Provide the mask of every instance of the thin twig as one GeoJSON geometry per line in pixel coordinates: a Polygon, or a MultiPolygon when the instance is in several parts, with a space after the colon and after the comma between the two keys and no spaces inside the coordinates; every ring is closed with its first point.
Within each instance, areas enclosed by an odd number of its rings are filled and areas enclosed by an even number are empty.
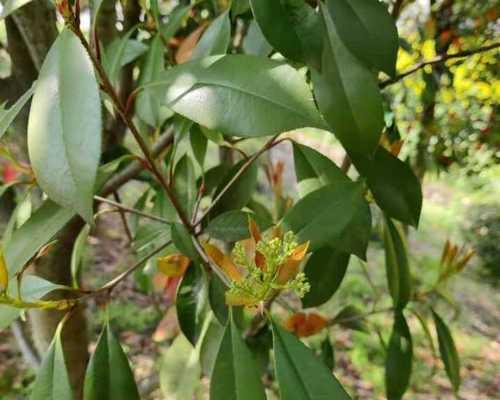
{"type": "Polygon", "coordinates": [[[340,319],[334,318],[328,321],[328,326],[332,326],[338,324],[344,324],[348,322],[351,322],[363,319],[370,316],[377,314],[390,312],[394,311],[394,307],[388,307],[388,308],[372,310],[372,311],[362,314],[350,316],[349,317],[341,318],[340,319]]]}
{"type": "Polygon", "coordinates": [[[395,78],[388,79],[379,83],[379,88],[384,88],[397,82],[423,68],[429,65],[434,65],[442,63],[452,59],[467,57],[475,54],[489,51],[500,47],[500,42],[496,42],[492,44],[474,49],[473,49],[455,53],[444,54],[436,57],[432,59],[418,63],[404,72],[394,77],[395,78]]]}
{"type": "MultiPolygon", "coordinates": [[[[132,212],[129,210],[124,210],[124,208],[120,205],[122,205],[120,197],[117,191],[116,190],[113,194],[113,195],[116,201],[120,206],[121,207],[117,207],[124,230],[129,241],[129,243],[132,243],[133,239],[133,237],[126,217],[125,212],[132,212]]],[[[135,213],[136,210],[132,211],[135,213]]]]}
{"type": "Polygon", "coordinates": [[[100,202],[108,204],[116,208],[120,211],[131,213],[156,221],[167,224],[170,224],[171,222],[161,217],[141,211],[127,206],[121,203],[95,195],[94,199],[100,202]]]}

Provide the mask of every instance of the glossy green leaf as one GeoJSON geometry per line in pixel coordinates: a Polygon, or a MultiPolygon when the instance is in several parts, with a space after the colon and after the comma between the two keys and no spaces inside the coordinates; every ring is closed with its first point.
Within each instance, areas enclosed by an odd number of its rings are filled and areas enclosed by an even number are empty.
{"type": "Polygon", "coordinates": [[[349,261],[350,255],[328,247],[323,247],[314,252],[309,259],[304,269],[304,272],[311,287],[309,292],[302,298],[302,303],[304,307],[315,307],[324,303],[332,297],[339,287],[345,275],[349,261]]]}
{"type": "Polygon", "coordinates": [[[113,334],[108,324],[103,329],[93,354],[90,360],[86,371],[84,385],[84,400],[99,400],[103,399],[114,400],[128,399],[133,400],[140,399],[139,394],[129,362],[120,344],[113,334]]]}
{"type": "Polygon", "coordinates": [[[310,249],[314,251],[325,246],[329,246],[343,252],[354,254],[361,258],[365,259],[371,228],[371,216],[369,208],[364,196],[364,189],[362,184],[358,183],[346,182],[347,183],[332,184],[325,186],[320,189],[310,193],[299,201],[295,205],[284,217],[283,224],[286,230],[291,230],[296,233],[300,242],[309,240],[311,244],[310,249]]]}
{"type": "MultiPolygon", "coordinates": [[[[65,288],[65,287],[51,282],[34,275],[24,275],[21,282],[21,298],[25,301],[35,301],[40,299],[52,291],[65,288]]],[[[0,331],[6,328],[21,314],[21,310],[17,308],[6,306],[8,305],[0,305],[0,331]]],[[[8,292],[11,297],[18,297],[17,277],[12,277],[8,286],[9,287],[8,292]]]]}
{"type": "Polygon", "coordinates": [[[88,223],[92,223],[94,189],[101,148],[101,107],[98,87],[91,61],[79,40],[70,30],[64,29],[52,46],[43,64],[36,84],[28,122],[28,147],[31,164],[39,185],[53,201],[81,215],[88,223]]]}
{"type": "Polygon", "coordinates": [[[85,252],[86,244],[90,231],[90,227],[87,223],[82,229],[76,239],[73,246],[71,257],[71,272],[73,287],[79,287],[79,279],[80,271],[82,263],[82,259],[85,252]]]}
{"type": "Polygon", "coordinates": [[[320,355],[322,360],[329,370],[333,370],[335,366],[335,352],[329,337],[328,335],[321,343],[320,351],[320,355]]]}
{"type": "Polygon", "coordinates": [[[180,252],[192,260],[198,260],[198,254],[194,245],[192,241],[191,236],[185,226],[179,223],[176,223],[171,226],[172,239],[175,246],[180,252]]]}
{"type": "Polygon", "coordinates": [[[180,65],[169,70],[157,84],[165,88],[167,105],[180,114],[210,129],[217,130],[225,134],[247,137],[264,136],[283,132],[303,127],[313,127],[324,128],[325,125],[316,109],[309,89],[302,75],[291,67],[281,62],[248,55],[228,55],[224,56],[216,56],[180,65]]]}
{"type": "Polygon", "coordinates": [[[191,127],[189,135],[191,148],[194,156],[198,164],[202,170],[204,170],[204,166],[207,149],[208,141],[206,137],[203,133],[199,126],[200,125],[195,124],[191,127]]]}
{"type": "Polygon", "coordinates": [[[390,15],[385,4],[377,0],[327,0],[327,5],[334,24],[339,36],[349,51],[369,66],[393,76],[395,72],[397,54],[399,42],[395,20],[390,15]]]}
{"type": "Polygon", "coordinates": [[[375,76],[372,71],[360,62],[345,46],[339,36],[327,7],[320,3],[322,17],[326,34],[323,49],[321,73],[313,70],[312,75],[315,95],[320,110],[335,134],[345,147],[353,153],[370,156],[374,152],[379,140],[384,125],[382,99],[375,76]]]}
{"type": "Polygon", "coordinates": [[[406,246],[401,233],[389,218],[386,217],[384,227],[384,238],[385,256],[386,272],[389,289],[395,307],[399,309],[403,309],[409,301],[412,293],[411,276],[408,262],[406,246]]]}
{"type": "Polygon", "coordinates": [[[233,210],[221,214],[209,222],[205,230],[206,233],[213,238],[225,241],[232,242],[238,241],[250,237],[249,228],[249,218],[254,219],[262,232],[271,226],[272,221],[261,217],[255,214],[238,210],[233,210]]]}
{"type": "Polygon", "coordinates": [[[62,326],[60,325],[57,330],[51,343],[44,357],[35,381],[33,385],[29,400],[69,400],[73,399],[73,394],[68,375],[61,339],[61,332],[62,326]]]}
{"type": "Polygon", "coordinates": [[[267,57],[272,50],[272,46],[268,43],[261,30],[257,23],[253,19],[249,25],[245,38],[244,38],[242,47],[244,51],[244,53],[252,55],[267,57]]]}
{"type": "Polygon", "coordinates": [[[367,178],[367,183],[379,207],[389,216],[400,221],[414,226],[418,225],[419,220],[422,207],[422,192],[421,185],[419,181],[408,164],[400,160],[385,149],[379,146],[372,160],[366,157],[352,156],[353,163],[363,176],[367,178]]]}
{"type": "Polygon", "coordinates": [[[176,302],[177,316],[180,328],[185,337],[195,346],[200,336],[202,328],[203,322],[202,318],[206,309],[208,294],[208,290],[206,278],[201,270],[201,266],[197,265],[191,265],[187,270],[177,290],[176,302]]]}
{"type": "Polygon", "coordinates": [[[24,93],[10,108],[6,109],[5,110],[4,105],[0,105],[0,138],[6,133],[9,127],[12,123],[16,117],[33,95],[34,91],[34,85],[24,93]]]}
{"type": "Polygon", "coordinates": [[[409,385],[412,369],[413,354],[412,337],[405,319],[402,313],[396,312],[394,318],[394,323],[392,333],[388,345],[385,369],[385,383],[387,398],[389,400],[400,400],[407,389],[409,385]]]}
{"type": "Polygon", "coordinates": [[[445,366],[446,372],[455,392],[458,392],[461,383],[460,370],[460,362],[457,350],[451,333],[448,327],[441,317],[433,310],[432,310],[438,341],[441,358],[445,366]]]}
{"type": "Polygon", "coordinates": [[[196,179],[194,167],[190,157],[186,154],[178,161],[175,167],[174,178],[174,191],[182,209],[185,215],[189,217],[191,216],[198,192],[196,185],[196,179]]]}
{"type": "Polygon", "coordinates": [[[187,399],[185,400],[193,399],[196,389],[200,384],[200,380],[201,368],[199,362],[198,351],[194,349],[186,338],[182,335],[178,335],[174,341],[162,355],[159,374],[160,380],[160,388],[166,400],[187,399]]]}
{"type": "Polygon", "coordinates": [[[252,354],[244,342],[239,331],[231,317],[221,342],[211,378],[210,395],[211,400],[225,399],[244,400],[265,400],[265,394],[263,385],[254,359],[252,354]]]}
{"type": "Polygon", "coordinates": [[[274,48],[288,59],[309,64],[319,68],[321,56],[322,38],[321,23],[318,15],[311,6],[303,0],[282,0],[278,1],[258,0],[251,0],[251,6],[255,19],[267,40],[274,48]]]}
{"type": "Polygon", "coordinates": [[[63,208],[48,199],[31,216],[27,222],[14,232],[11,238],[5,245],[5,257],[11,277],[22,268],[44,244],[48,243],[53,236],[74,216],[74,212],[69,209],[63,208]]]}
{"type": "Polygon", "coordinates": [[[231,37],[231,25],[229,17],[229,9],[216,18],[205,31],[194,49],[192,53],[191,60],[194,60],[213,55],[222,54],[226,53],[230,43],[231,37]]]}
{"type": "Polygon", "coordinates": [[[341,171],[333,161],[317,151],[307,146],[296,143],[293,146],[294,161],[299,193],[302,197],[311,192],[329,184],[351,182],[347,175],[341,171]]]}
{"type": "Polygon", "coordinates": [[[215,316],[221,325],[226,325],[229,313],[229,309],[225,301],[225,297],[226,287],[220,278],[216,275],[212,275],[209,282],[209,294],[208,292],[210,306],[215,316]]]}
{"type": "Polygon", "coordinates": [[[1,14],[0,12],[0,21],[2,20],[14,12],[18,9],[29,3],[34,0],[6,0],[6,1],[2,3],[3,7],[1,14]]]}
{"type": "MultiPolygon", "coordinates": [[[[222,196],[210,215],[215,216],[225,211],[240,209],[249,203],[251,197],[255,192],[257,184],[257,178],[258,168],[257,163],[254,162],[244,173],[240,175],[230,187],[222,196]]],[[[243,160],[234,165],[225,175],[223,179],[219,184],[214,194],[214,198],[218,196],[226,186],[232,180],[245,161],[243,160]]]]}
{"type": "Polygon", "coordinates": [[[150,84],[158,79],[165,70],[164,61],[164,46],[162,40],[158,34],[152,40],[142,65],[139,83],[143,88],[139,93],[136,100],[135,105],[136,112],[140,119],[152,127],[159,128],[163,122],[165,120],[173,114],[163,103],[162,100],[163,92],[160,87],[150,84]]]}
{"type": "Polygon", "coordinates": [[[367,333],[370,331],[366,323],[366,321],[361,311],[354,306],[350,305],[347,305],[338,312],[332,321],[335,324],[341,325],[345,328],[367,333]]]}
{"type": "Polygon", "coordinates": [[[290,333],[286,331],[273,321],[272,325],[276,370],[276,374],[280,389],[281,400],[324,400],[328,399],[343,400],[350,400],[350,397],[342,386],[328,368],[314,354],[311,349],[305,346],[300,340],[290,333]]]}

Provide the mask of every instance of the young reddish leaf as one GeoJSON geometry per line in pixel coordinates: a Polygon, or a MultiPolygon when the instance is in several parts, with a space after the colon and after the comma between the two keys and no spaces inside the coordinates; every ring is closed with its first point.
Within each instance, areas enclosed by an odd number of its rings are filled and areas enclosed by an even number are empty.
{"type": "Polygon", "coordinates": [[[152,337],[153,341],[158,343],[173,339],[178,335],[179,331],[179,327],[175,307],[170,307],[167,311],[162,319],[158,324],[152,337]]]}
{"type": "Polygon", "coordinates": [[[6,184],[14,182],[17,178],[19,174],[15,167],[10,163],[8,162],[4,164],[4,167],[2,173],[2,180],[4,184],[6,184]]]}
{"type": "Polygon", "coordinates": [[[289,318],[285,321],[284,326],[287,330],[294,333],[300,337],[306,337],[311,336],[319,332],[325,328],[328,324],[328,320],[316,313],[311,313],[307,314],[301,313],[296,313],[289,318]]]}
{"type": "Polygon", "coordinates": [[[303,243],[295,248],[292,253],[280,267],[279,266],[277,281],[278,284],[284,284],[294,278],[298,274],[300,265],[304,258],[307,252],[309,245],[309,240],[308,242],[303,243]]]}
{"type": "Polygon", "coordinates": [[[190,60],[194,49],[200,38],[207,26],[205,22],[204,24],[200,25],[197,29],[192,32],[184,39],[179,47],[175,56],[175,61],[176,59],[177,64],[182,64],[190,60]]]}
{"type": "Polygon", "coordinates": [[[219,249],[215,246],[208,243],[205,243],[203,246],[207,254],[217,266],[219,266],[222,270],[231,280],[236,281],[241,281],[242,277],[241,273],[228,255],[225,254],[219,249]]]}
{"type": "Polygon", "coordinates": [[[168,277],[179,277],[183,276],[190,263],[190,259],[182,254],[172,254],[167,256],[158,258],[157,263],[158,270],[164,274],[168,277]]]}
{"type": "Polygon", "coordinates": [[[267,271],[266,261],[265,257],[260,251],[256,251],[255,254],[255,263],[258,268],[265,272],[266,271],[267,271]]]}
{"type": "Polygon", "coordinates": [[[262,236],[259,228],[255,220],[249,217],[249,224],[248,222],[249,227],[249,231],[253,239],[257,244],[262,238],[262,236]]]}

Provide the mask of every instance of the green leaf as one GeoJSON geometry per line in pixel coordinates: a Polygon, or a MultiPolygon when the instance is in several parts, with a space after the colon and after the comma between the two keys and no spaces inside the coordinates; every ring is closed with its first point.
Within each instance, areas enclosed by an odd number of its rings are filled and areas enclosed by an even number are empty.
{"type": "Polygon", "coordinates": [[[330,340],[329,336],[328,336],[321,342],[320,355],[322,360],[329,370],[333,370],[335,366],[335,354],[334,349],[330,340]]]}
{"type": "Polygon", "coordinates": [[[203,336],[200,347],[200,363],[204,375],[208,377],[212,375],[213,370],[222,339],[224,334],[224,328],[218,321],[213,318],[211,318],[205,334],[203,336]]]}
{"type": "Polygon", "coordinates": [[[64,29],[52,46],[43,64],[36,84],[28,122],[28,148],[31,163],[39,185],[53,201],[81,215],[88,223],[92,224],[94,189],[101,148],[101,107],[98,87],[91,61],[79,40],[70,30],[64,29]]]}
{"type": "Polygon", "coordinates": [[[328,184],[352,182],[337,166],[333,161],[317,151],[309,147],[294,142],[293,149],[296,176],[298,184],[298,189],[301,197],[328,184]]]}
{"type": "Polygon", "coordinates": [[[322,38],[321,24],[318,14],[303,0],[283,0],[279,1],[257,0],[251,0],[251,5],[255,19],[267,40],[273,47],[287,58],[291,60],[310,64],[319,69],[321,56],[322,38]]]}
{"type": "Polygon", "coordinates": [[[210,306],[216,318],[222,325],[226,325],[228,317],[229,311],[228,307],[225,302],[225,298],[226,286],[217,275],[212,275],[209,282],[209,294],[208,292],[210,306]]]}
{"type": "Polygon", "coordinates": [[[389,218],[385,218],[384,231],[385,260],[387,277],[389,289],[395,308],[402,310],[407,304],[411,298],[412,291],[411,282],[411,276],[408,261],[406,247],[401,233],[389,218]]]}
{"type": "Polygon", "coordinates": [[[231,25],[229,17],[229,9],[217,17],[205,31],[193,51],[191,58],[193,60],[213,55],[222,54],[226,53],[230,43],[231,37],[231,25]]]}
{"type": "Polygon", "coordinates": [[[366,157],[354,156],[352,158],[354,164],[358,170],[367,179],[367,183],[379,207],[389,216],[400,221],[414,226],[418,226],[422,205],[422,194],[421,185],[419,181],[408,164],[400,160],[385,149],[380,146],[374,155],[372,160],[366,157]]]}
{"type": "MultiPolygon", "coordinates": [[[[65,288],[65,287],[51,282],[34,275],[24,275],[21,281],[21,296],[24,301],[37,301],[52,291],[65,288]]],[[[4,305],[0,305],[0,332],[7,327],[22,313],[18,308],[11,307],[4,305]]],[[[9,288],[8,292],[11,297],[18,297],[17,282],[17,278],[13,277],[8,284],[9,288]]]]}
{"type": "Polygon", "coordinates": [[[408,387],[410,380],[412,369],[413,351],[411,334],[405,319],[401,312],[395,312],[393,330],[388,345],[385,369],[385,382],[387,397],[388,400],[400,400],[408,387]]]}
{"type": "Polygon", "coordinates": [[[346,328],[362,332],[369,333],[369,330],[363,315],[356,307],[351,305],[346,305],[332,320],[333,324],[338,324],[346,328]]]}
{"type": "Polygon", "coordinates": [[[231,3],[231,14],[234,20],[235,17],[248,11],[250,8],[249,0],[233,0],[231,3]]]}
{"type": "Polygon", "coordinates": [[[65,362],[63,349],[61,341],[61,331],[62,327],[60,324],[45,355],[33,386],[29,400],[69,400],[73,399],[73,395],[65,362]]]}
{"type": "Polygon", "coordinates": [[[9,127],[19,113],[23,108],[25,104],[29,101],[34,92],[34,85],[24,93],[9,109],[5,109],[2,104],[0,107],[0,138],[6,133],[9,127]]]}
{"type": "Polygon", "coordinates": [[[180,114],[210,129],[217,130],[225,134],[247,137],[265,136],[305,127],[325,128],[325,125],[315,107],[309,88],[301,74],[291,67],[281,62],[248,55],[228,55],[224,56],[216,56],[180,65],[169,70],[157,84],[165,88],[167,105],[180,114]]]}
{"type": "Polygon", "coordinates": [[[159,374],[160,378],[160,387],[162,392],[166,399],[193,399],[196,389],[200,383],[200,379],[201,369],[198,358],[198,351],[194,349],[186,338],[182,335],[178,335],[174,341],[162,355],[159,374]]]}
{"type": "Polygon", "coordinates": [[[244,51],[244,53],[257,56],[267,57],[272,50],[272,46],[268,43],[261,30],[257,23],[253,19],[249,25],[247,33],[243,41],[242,47],[244,51]]]}
{"type": "Polygon", "coordinates": [[[209,222],[205,230],[208,235],[214,238],[225,241],[232,242],[238,241],[250,237],[249,228],[249,218],[252,218],[263,232],[265,230],[271,226],[272,222],[255,214],[238,210],[232,210],[219,215],[209,222]]]}
{"type": "Polygon", "coordinates": [[[140,77],[138,84],[144,88],[138,94],[135,104],[136,112],[140,119],[152,127],[159,128],[163,122],[172,115],[172,112],[162,104],[162,100],[163,92],[160,87],[150,84],[158,79],[165,70],[164,63],[164,47],[160,35],[156,35],[152,40],[147,53],[142,64],[140,77]]]}
{"type": "Polygon", "coordinates": [[[326,6],[320,3],[326,35],[323,51],[321,73],[312,70],[314,91],[319,108],[338,139],[342,142],[343,146],[353,153],[370,156],[374,152],[379,140],[384,125],[382,99],[375,75],[354,56],[350,53],[341,40],[333,23],[331,15],[326,6]]]}
{"type": "Polygon", "coordinates": [[[90,231],[90,227],[87,223],[82,229],[76,239],[73,246],[71,257],[71,272],[73,287],[79,287],[79,278],[83,255],[84,255],[86,244],[90,231]]]}
{"type": "Polygon", "coordinates": [[[312,252],[324,246],[329,246],[343,252],[354,254],[365,260],[371,228],[371,216],[369,207],[364,197],[364,189],[362,184],[358,183],[347,182],[347,183],[332,184],[325,186],[320,189],[310,193],[295,204],[284,217],[283,224],[286,230],[291,230],[296,233],[300,242],[310,240],[312,252]]]}
{"type": "MultiPolygon", "coordinates": [[[[168,41],[174,36],[181,27],[183,22],[188,15],[192,7],[192,5],[183,6],[177,5],[168,16],[167,22],[160,27],[164,40],[168,41]]],[[[192,4],[195,5],[195,3],[192,4]]]]}
{"type": "Polygon", "coordinates": [[[323,247],[314,252],[309,259],[304,269],[304,272],[311,287],[309,292],[302,298],[302,303],[305,308],[318,306],[326,302],[332,297],[339,287],[345,275],[349,261],[349,254],[341,252],[328,247],[323,247]]]}
{"type": "Polygon", "coordinates": [[[453,390],[457,393],[460,387],[461,382],[460,371],[460,363],[458,353],[455,346],[453,338],[449,329],[445,322],[442,319],[433,309],[432,311],[439,345],[439,349],[441,357],[445,366],[446,372],[453,387],[453,390]]]}
{"type": "Polygon", "coordinates": [[[226,327],[225,332],[218,353],[211,378],[210,395],[211,400],[225,399],[244,400],[265,400],[265,395],[264,388],[259,375],[258,369],[252,354],[241,337],[241,335],[232,317],[230,321],[226,327]]]}
{"type": "Polygon", "coordinates": [[[180,223],[176,223],[171,226],[172,239],[175,246],[180,252],[192,260],[198,260],[198,253],[194,245],[190,234],[184,225],[180,223]]]}
{"type": "Polygon", "coordinates": [[[369,66],[382,71],[391,76],[395,76],[397,54],[399,43],[395,21],[388,12],[386,4],[376,0],[327,0],[327,5],[334,24],[339,36],[349,51],[369,66]]]}
{"type": "Polygon", "coordinates": [[[3,4],[3,8],[1,13],[0,16],[0,21],[2,20],[14,12],[18,9],[29,3],[34,0],[6,0],[3,4]]]}
{"type": "Polygon", "coordinates": [[[131,400],[140,399],[139,394],[129,362],[120,344],[113,334],[109,325],[104,326],[96,347],[87,367],[84,384],[84,400],[99,400],[103,399],[114,400],[130,399],[131,400]]]}
{"type": "Polygon", "coordinates": [[[148,50],[148,46],[138,40],[130,39],[131,35],[135,32],[136,28],[134,27],[126,33],[123,37],[113,40],[106,49],[103,55],[103,66],[111,82],[116,85],[119,79],[119,75],[121,68],[138,58],[148,50]]]}
{"type": "Polygon", "coordinates": [[[286,331],[273,321],[272,324],[276,370],[276,374],[280,389],[281,400],[324,400],[328,399],[343,400],[350,400],[350,397],[332,373],[314,354],[314,353],[292,334],[286,331]]]}
{"type": "Polygon", "coordinates": [[[196,185],[196,178],[193,163],[186,153],[178,162],[175,167],[174,178],[174,191],[185,215],[189,217],[191,216],[198,192],[196,185]]]}
{"type": "Polygon", "coordinates": [[[204,165],[207,149],[208,140],[198,125],[194,124],[190,130],[190,143],[193,154],[198,164],[203,171],[204,169],[204,165]]]}
{"type": "Polygon", "coordinates": [[[208,290],[206,278],[202,272],[201,266],[194,264],[189,267],[182,279],[177,291],[176,302],[177,316],[180,328],[182,332],[192,345],[195,346],[200,336],[203,322],[202,318],[206,309],[208,294],[208,290]]]}
{"type": "Polygon", "coordinates": [[[59,206],[50,200],[46,200],[31,216],[21,227],[14,232],[10,240],[4,244],[5,256],[10,275],[12,276],[22,268],[42,246],[49,242],[51,239],[74,215],[73,211],[59,206]]]}
{"type": "MultiPolygon", "coordinates": [[[[230,187],[222,196],[217,204],[212,211],[211,215],[216,216],[222,212],[241,208],[247,205],[256,190],[258,169],[256,161],[247,170],[238,177],[230,187]]],[[[219,184],[214,194],[214,199],[218,196],[226,186],[234,177],[241,168],[245,160],[242,160],[234,165],[225,175],[224,179],[219,184]]]]}

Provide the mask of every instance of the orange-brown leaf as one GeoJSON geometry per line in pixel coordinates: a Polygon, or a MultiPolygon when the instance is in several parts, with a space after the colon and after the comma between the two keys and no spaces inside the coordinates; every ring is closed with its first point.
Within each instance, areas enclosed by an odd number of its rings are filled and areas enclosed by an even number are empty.
{"type": "Polygon", "coordinates": [[[0,292],[3,292],[7,290],[9,278],[8,275],[8,271],[4,255],[3,249],[0,246],[0,292]]]}
{"type": "Polygon", "coordinates": [[[300,337],[306,337],[311,336],[319,332],[326,327],[328,323],[327,319],[316,313],[305,314],[303,313],[296,313],[286,320],[284,324],[285,328],[300,337]]]}
{"type": "Polygon", "coordinates": [[[241,273],[228,255],[224,254],[222,251],[215,246],[205,242],[204,247],[205,251],[215,264],[220,267],[225,274],[233,281],[241,281],[242,277],[241,273]]]}
{"type": "Polygon", "coordinates": [[[257,244],[262,238],[262,236],[259,228],[256,222],[251,218],[249,218],[249,231],[253,239],[257,244]]]}
{"type": "Polygon", "coordinates": [[[261,252],[257,251],[255,253],[255,263],[258,268],[265,272],[267,271],[267,266],[265,257],[261,252]]]}
{"type": "Polygon", "coordinates": [[[309,245],[309,241],[298,246],[294,249],[292,253],[286,260],[278,269],[277,283],[282,285],[294,278],[298,274],[300,265],[304,258],[307,252],[309,245]]]}
{"type": "Polygon", "coordinates": [[[157,264],[158,270],[164,274],[169,277],[179,277],[184,275],[190,263],[190,259],[182,254],[172,254],[167,256],[158,258],[157,264]]]}
{"type": "Polygon", "coordinates": [[[192,53],[205,29],[207,25],[205,22],[204,24],[200,25],[197,29],[190,33],[181,43],[175,56],[175,61],[179,64],[185,63],[191,59],[192,53]]]}

